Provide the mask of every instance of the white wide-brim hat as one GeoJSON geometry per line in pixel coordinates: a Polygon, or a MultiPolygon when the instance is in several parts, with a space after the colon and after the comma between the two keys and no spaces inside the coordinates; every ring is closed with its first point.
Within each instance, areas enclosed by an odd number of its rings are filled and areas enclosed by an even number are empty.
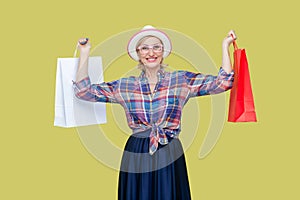
{"type": "Polygon", "coordinates": [[[127,47],[127,51],[130,57],[135,60],[139,62],[139,58],[136,50],[136,46],[137,44],[140,40],[141,39],[146,36],[154,36],[158,38],[162,41],[164,47],[163,58],[167,57],[171,52],[172,46],[171,42],[168,36],[163,32],[157,29],[150,25],[147,25],[143,27],[141,31],[137,32],[136,34],[132,36],[128,43],[127,47]]]}

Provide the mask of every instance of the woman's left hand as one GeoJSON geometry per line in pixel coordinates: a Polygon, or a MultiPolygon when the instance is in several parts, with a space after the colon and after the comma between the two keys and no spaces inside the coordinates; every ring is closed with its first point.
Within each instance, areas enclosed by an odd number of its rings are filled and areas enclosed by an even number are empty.
{"type": "Polygon", "coordinates": [[[223,43],[223,47],[228,48],[233,41],[237,39],[237,37],[234,31],[235,30],[230,30],[226,38],[224,38],[223,43]]]}

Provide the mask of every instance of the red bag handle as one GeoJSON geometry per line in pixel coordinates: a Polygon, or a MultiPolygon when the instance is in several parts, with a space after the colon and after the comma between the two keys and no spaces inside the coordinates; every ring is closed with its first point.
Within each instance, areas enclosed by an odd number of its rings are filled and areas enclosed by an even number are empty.
{"type": "MultiPolygon", "coordinates": [[[[233,41],[234,50],[237,50],[238,48],[236,41],[234,40],[233,41]]],[[[231,34],[232,38],[234,39],[234,38],[233,34],[231,34]]]]}

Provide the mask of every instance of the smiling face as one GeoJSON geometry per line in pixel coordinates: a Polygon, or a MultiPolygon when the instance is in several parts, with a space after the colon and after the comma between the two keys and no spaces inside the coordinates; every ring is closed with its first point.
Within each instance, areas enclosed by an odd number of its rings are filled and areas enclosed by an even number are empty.
{"type": "Polygon", "coordinates": [[[163,59],[163,47],[161,42],[158,38],[154,37],[149,37],[142,40],[142,41],[137,48],[138,48],[138,55],[140,60],[144,65],[145,67],[154,68],[159,67],[163,59]]]}

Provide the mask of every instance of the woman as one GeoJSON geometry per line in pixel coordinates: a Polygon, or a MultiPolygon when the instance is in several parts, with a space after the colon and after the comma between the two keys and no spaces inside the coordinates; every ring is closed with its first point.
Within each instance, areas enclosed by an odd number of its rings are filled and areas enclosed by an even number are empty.
{"type": "MultiPolygon", "coordinates": [[[[105,83],[91,85],[88,75],[88,58],[90,50],[90,43],[79,45],[80,53],[80,60],[74,90],[77,97],[86,101],[119,103],[124,108],[129,126],[133,132],[126,144],[122,159],[119,176],[118,200],[187,200],[191,199],[188,177],[183,149],[178,138],[181,128],[180,124],[182,109],[189,98],[199,96],[221,93],[231,88],[233,80],[233,73],[228,48],[236,37],[234,32],[230,31],[223,41],[223,51],[222,66],[217,76],[205,75],[182,70],[180,71],[168,72],[164,70],[163,59],[171,53],[171,41],[165,33],[151,26],[145,26],[142,30],[134,35],[128,43],[127,50],[131,58],[139,62],[138,66],[142,69],[140,76],[125,78],[105,83]]],[[[84,42],[83,38],[79,42],[84,42]]]]}

